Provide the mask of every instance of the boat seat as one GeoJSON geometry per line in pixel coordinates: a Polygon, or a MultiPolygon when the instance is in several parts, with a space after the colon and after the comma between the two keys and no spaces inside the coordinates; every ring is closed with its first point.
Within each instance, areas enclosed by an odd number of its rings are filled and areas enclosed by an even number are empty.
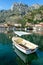
{"type": "Polygon", "coordinates": [[[23,45],[24,44],[18,44],[27,50],[28,48],[29,50],[29,48],[23,45]]]}
{"type": "Polygon", "coordinates": [[[15,40],[17,42],[15,43],[21,44],[23,40],[22,38],[19,38],[15,40]]]}

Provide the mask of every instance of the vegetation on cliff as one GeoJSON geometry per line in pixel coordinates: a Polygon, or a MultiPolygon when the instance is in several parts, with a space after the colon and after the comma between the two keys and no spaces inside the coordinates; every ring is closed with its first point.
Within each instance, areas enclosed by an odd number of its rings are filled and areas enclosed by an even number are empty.
{"type": "Polygon", "coordinates": [[[39,6],[41,5],[37,5],[37,8],[35,4],[33,8],[33,6],[29,6],[25,4],[19,3],[14,3],[10,9],[8,10],[1,10],[0,13],[0,23],[9,22],[9,21],[13,23],[22,23],[20,24],[25,25],[26,22],[33,23],[33,24],[43,22],[43,5],[39,6]]]}

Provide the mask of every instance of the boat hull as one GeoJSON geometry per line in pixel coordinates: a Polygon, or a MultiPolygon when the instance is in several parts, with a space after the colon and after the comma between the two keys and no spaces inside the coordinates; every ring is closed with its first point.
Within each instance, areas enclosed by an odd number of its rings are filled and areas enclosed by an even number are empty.
{"type": "Polygon", "coordinates": [[[38,45],[32,43],[22,38],[18,37],[14,37],[12,38],[13,44],[13,48],[15,46],[17,49],[26,54],[30,54],[36,52],[37,48],[38,50],[38,45]]]}
{"type": "Polygon", "coordinates": [[[29,50],[22,49],[18,44],[17,45],[15,41],[13,44],[13,49],[15,47],[22,52],[26,54],[30,54],[36,52],[36,50],[39,48],[35,48],[34,50],[32,50],[27,49],[29,50]]]}

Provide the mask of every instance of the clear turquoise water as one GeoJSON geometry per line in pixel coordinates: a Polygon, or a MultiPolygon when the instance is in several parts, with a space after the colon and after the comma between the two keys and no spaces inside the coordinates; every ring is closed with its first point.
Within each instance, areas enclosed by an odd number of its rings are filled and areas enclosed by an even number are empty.
{"type": "Polygon", "coordinates": [[[33,34],[27,37],[23,36],[22,37],[29,40],[30,41],[34,42],[34,43],[39,45],[39,48],[36,52],[36,53],[28,55],[26,55],[24,54],[14,47],[14,50],[13,48],[11,38],[10,40],[6,34],[2,34],[1,32],[0,37],[0,65],[43,65],[43,36],[35,35],[33,34]]]}

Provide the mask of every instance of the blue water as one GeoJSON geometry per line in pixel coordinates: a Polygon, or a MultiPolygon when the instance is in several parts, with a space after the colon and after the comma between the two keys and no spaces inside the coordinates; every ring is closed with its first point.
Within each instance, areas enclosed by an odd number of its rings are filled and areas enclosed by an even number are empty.
{"type": "Polygon", "coordinates": [[[12,45],[12,41],[4,34],[0,34],[0,65],[17,65],[15,58],[16,58],[16,54],[13,50],[12,45]]]}
{"type": "Polygon", "coordinates": [[[1,42],[0,44],[0,65],[12,65],[16,64],[15,59],[16,55],[15,54],[9,45],[3,45],[1,42]],[[14,64],[14,62],[15,62],[15,63],[14,64]]]}
{"type": "MultiPolygon", "coordinates": [[[[26,55],[24,54],[14,47],[14,50],[13,47],[11,39],[9,39],[9,37],[5,34],[0,34],[0,65],[43,65],[43,43],[42,45],[43,40],[41,43],[36,43],[39,44],[39,48],[36,52],[36,53],[28,55],[26,55]],[[40,46],[41,46],[41,47],[40,48],[40,46]]],[[[41,38],[43,38],[42,36],[41,38]]],[[[29,39],[30,39],[30,38],[29,37],[29,39]]],[[[38,38],[37,37],[37,39],[38,39],[38,38]]],[[[32,40],[31,39],[31,41],[32,41],[32,40]]],[[[34,42],[35,42],[35,41],[34,40],[34,42]]]]}

